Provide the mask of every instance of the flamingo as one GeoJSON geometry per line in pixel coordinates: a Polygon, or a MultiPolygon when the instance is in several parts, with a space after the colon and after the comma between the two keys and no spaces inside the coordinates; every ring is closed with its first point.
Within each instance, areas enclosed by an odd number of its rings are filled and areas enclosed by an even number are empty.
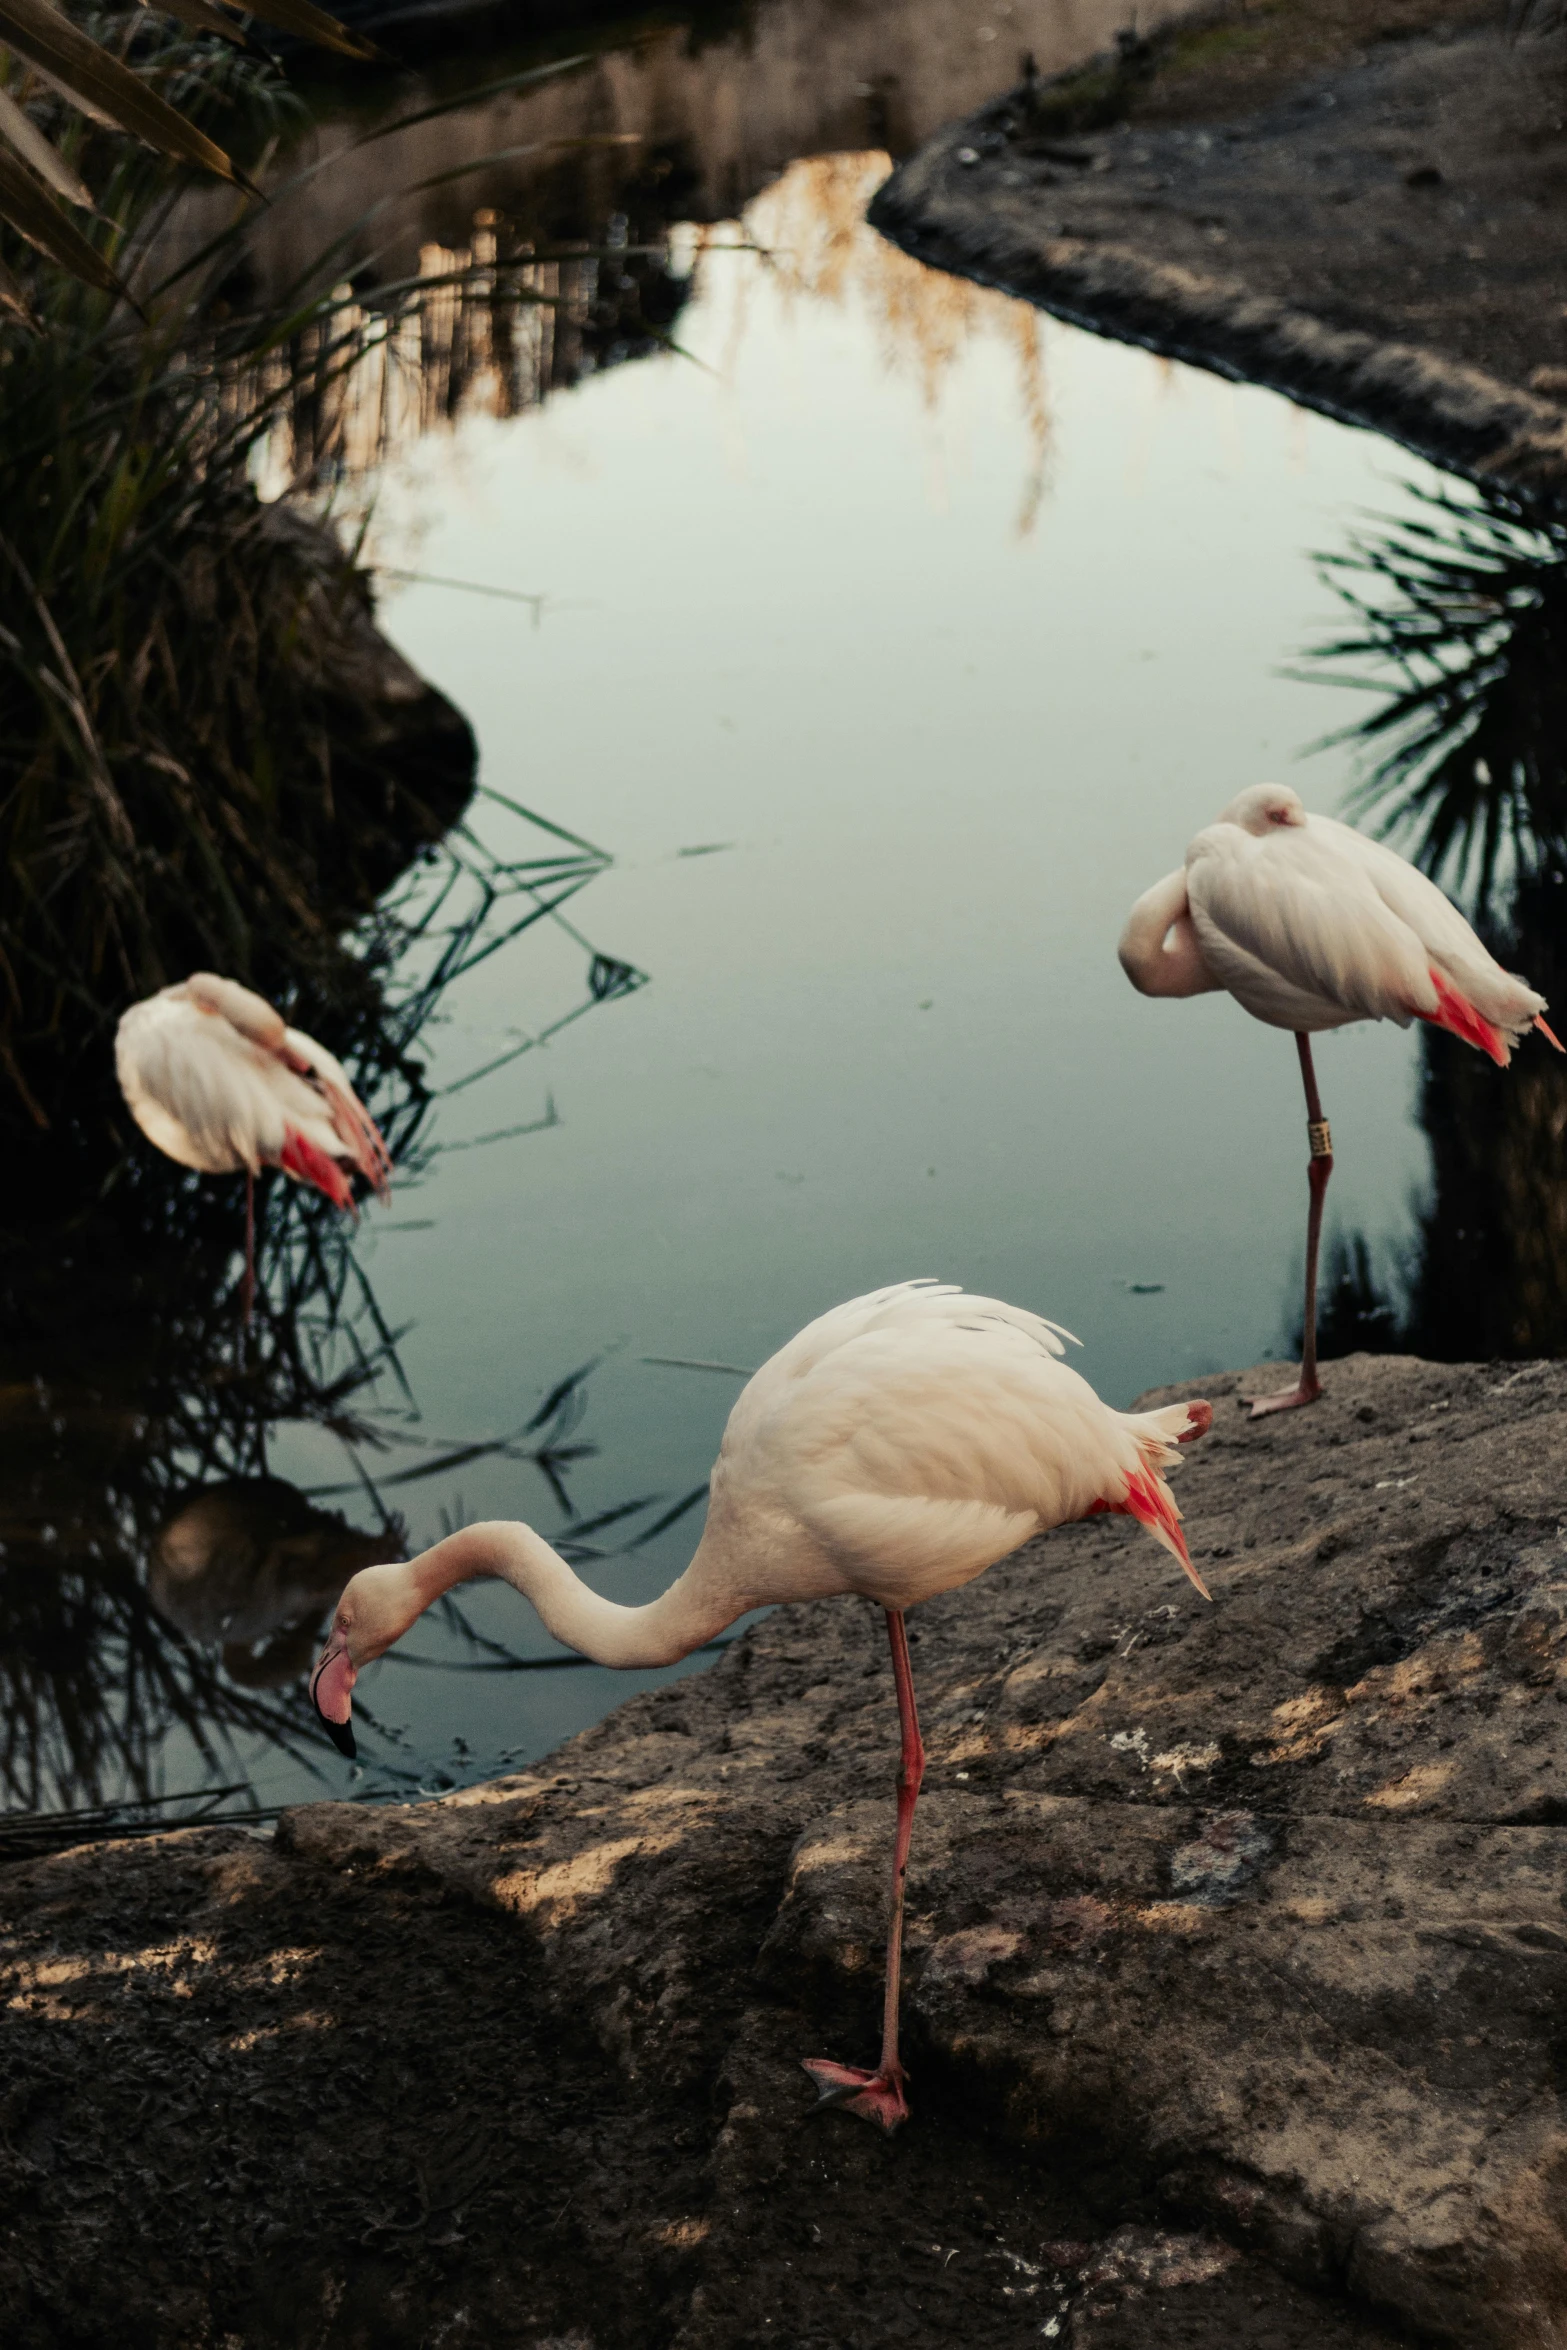
{"type": "Polygon", "coordinates": [[[674,1663],[755,1607],[857,1594],[885,1610],[901,1733],[881,2055],[874,2070],[807,2059],[820,2099],[893,2130],[909,2115],[898,2033],[904,1887],[915,1807],[925,1767],[904,1617],[916,1602],[965,1584],[1041,1531],[1105,1511],[1134,1517],[1173,1555],[1203,1598],[1210,1596],[1188,1553],[1164,1470],[1213,1422],[1207,1402],[1180,1403],[1145,1413],[1118,1413],[1060,1359],[1071,1334],[1031,1312],[927,1280],[903,1282],[841,1305],[809,1324],[751,1377],[732,1409],[712,1476],[706,1526],[691,1565],[658,1599],[633,1608],[597,1596],[535,1530],[515,1521],[475,1524],[450,1535],[407,1564],[366,1566],[347,1583],[309,1686],[317,1712],[341,1752],[354,1755],[350,1697],[359,1669],[385,1653],[439,1596],[469,1578],[503,1578],[528,1598],[553,1637],[607,1666],[637,1669],[674,1663]]]}
{"type": "Polygon", "coordinates": [[[389,1193],[391,1162],[384,1140],[354,1092],[340,1063],[312,1038],[290,1027],[264,998],[234,981],[201,971],[129,1007],[118,1024],[115,1048],[118,1081],[130,1112],[147,1139],[176,1163],[209,1174],[246,1173],[245,1320],[249,1322],[254,1286],[254,1178],[261,1165],[273,1165],[321,1191],[341,1210],[354,1208],[348,1170],[357,1171],[383,1200],[389,1193]]]}
{"type": "Polygon", "coordinates": [[[1310,1403],[1321,1394],[1316,1355],[1316,1282],[1324,1196],[1333,1166],[1331,1131],[1320,1100],[1310,1044],[1311,1034],[1364,1019],[1425,1020],[1488,1053],[1500,1067],[1531,1028],[1563,1050],[1544,1018],[1546,999],[1500,967],[1446,896],[1402,856],[1343,823],[1308,812],[1290,787],[1263,783],[1246,789],[1189,845],[1183,868],[1156,883],[1134,904],[1119,943],[1119,960],[1135,987],[1149,996],[1185,996],[1225,988],[1257,1019],[1295,1034],[1307,1105],[1309,1197],[1302,1360],[1296,1388],[1252,1400],[1252,1418],[1310,1403]]]}

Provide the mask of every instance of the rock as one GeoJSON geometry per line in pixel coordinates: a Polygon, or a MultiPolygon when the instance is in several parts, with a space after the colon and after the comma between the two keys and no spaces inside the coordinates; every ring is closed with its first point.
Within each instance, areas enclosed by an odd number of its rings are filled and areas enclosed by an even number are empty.
{"type": "Polygon", "coordinates": [[[1559,2021],[1567,1994],[1567,1365],[1447,1366],[1364,1356],[1332,1364],[1319,1407],[1253,1426],[1236,1399],[1282,1371],[1207,1381],[1216,1427],[1180,1471],[1189,1538],[1216,1596],[1206,1608],[1145,1536],[1103,1517],[1056,1533],[910,1619],[930,1768],[914,1834],[904,2015],[915,2120],[892,2141],[840,2114],[813,2118],[802,2056],[863,2060],[874,2044],[897,1735],[880,1620],[860,1604],[777,1611],[707,1675],[632,1701],[535,1771],[413,1808],[301,1807],[268,1839],[220,1829],[79,1850],[0,1873],[8,2027],[0,2052],[8,2210],[0,2245],[0,2320],[8,2342],[221,2342],[584,2344],[614,2350],[1058,2341],[1073,2350],[1362,2350],[1400,2338],[1516,2350],[1567,2345],[1567,2133],[1559,2021]]]}
{"type": "Polygon", "coordinates": [[[1032,80],[926,141],[894,171],[870,205],[870,222],[919,259],[1024,298],[1075,323],[1233,377],[1272,386],[1305,405],[1385,433],[1445,466],[1557,504],[1567,495],[1567,370],[1561,365],[1561,239],[1555,200],[1562,90],[1561,41],[1513,40],[1499,18],[1454,30],[1436,0],[1400,0],[1398,24],[1323,0],[1293,0],[1290,9],[1241,11],[1237,25],[1164,26],[1132,80],[1109,58],[1048,83],[1032,80]],[[1061,134],[1088,130],[1092,144],[1063,145],[1061,134]]]}

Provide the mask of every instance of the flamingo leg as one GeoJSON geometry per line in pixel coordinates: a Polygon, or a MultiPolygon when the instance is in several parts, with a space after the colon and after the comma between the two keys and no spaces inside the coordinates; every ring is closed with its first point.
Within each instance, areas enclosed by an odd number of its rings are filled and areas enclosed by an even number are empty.
{"type": "Polygon", "coordinates": [[[820,2088],[818,2109],[837,2104],[891,2132],[909,2117],[904,2071],[899,2058],[899,2023],[903,1921],[907,1869],[915,1809],[927,1760],[919,1727],[903,1610],[887,1609],[886,1614],[899,1710],[901,1741],[891,1907],[886,1959],[881,2058],[874,2072],[848,2067],[826,2060],[804,2060],[804,2068],[820,2088]]]}
{"type": "Polygon", "coordinates": [[[252,1319],[255,1283],[254,1268],[255,1244],[254,1191],[254,1172],[247,1168],[245,1235],[245,1271],[242,1295],[243,1305],[243,1326],[248,1332],[252,1319]]]}
{"type": "Polygon", "coordinates": [[[1291,1391],[1252,1400],[1251,1418],[1315,1402],[1322,1392],[1317,1370],[1316,1294],[1324,1199],[1333,1164],[1330,1128],[1322,1110],[1308,1034],[1297,1033],[1296,1040],[1307,1104],[1311,1154],[1308,1164],[1309,1195],[1302,1358],[1298,1385],[1291,1391]]]}

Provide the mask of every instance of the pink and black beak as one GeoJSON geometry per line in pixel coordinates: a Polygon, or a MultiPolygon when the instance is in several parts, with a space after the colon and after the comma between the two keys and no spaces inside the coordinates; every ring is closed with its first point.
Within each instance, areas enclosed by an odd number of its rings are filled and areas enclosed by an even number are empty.
{"type": "Polygon", "coordinates": [[[356,1759],[357,1751],[352,1725],[351,1693],[357,1676],[344,1633],[335,1630],[313,1671],[310,1684],[310,1695],[315,1711],[335,1746],[347,1759],[356,1759]]]}

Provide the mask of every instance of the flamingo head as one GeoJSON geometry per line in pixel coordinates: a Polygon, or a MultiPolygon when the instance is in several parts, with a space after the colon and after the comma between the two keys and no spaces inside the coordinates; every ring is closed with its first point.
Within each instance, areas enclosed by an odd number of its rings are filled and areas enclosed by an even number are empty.
{"type": "Polygon", "coordinates": [[[1283,827],[1304,827],[1308,817],[1299,796],[1292,788],[1277,784],[1265,783],[1249,787],[1238,795],[1223,812],[1218,821],[1235,825],[1256,837],[1264,837],[1270,832],[1283,827]]]}
{"type": "Polygon", "coordinates": [[[337,1604],[328,1638],[310,1678],[310,1695],[317,1715],[335,1746],[351,1760],[357,1752],[352,1726],[352,1691],[361,1668],[384,1654],[412,1624],[427,1603],[406,1564],[394,1563],[363,1568],[350,1579],[337,1604]]]}

